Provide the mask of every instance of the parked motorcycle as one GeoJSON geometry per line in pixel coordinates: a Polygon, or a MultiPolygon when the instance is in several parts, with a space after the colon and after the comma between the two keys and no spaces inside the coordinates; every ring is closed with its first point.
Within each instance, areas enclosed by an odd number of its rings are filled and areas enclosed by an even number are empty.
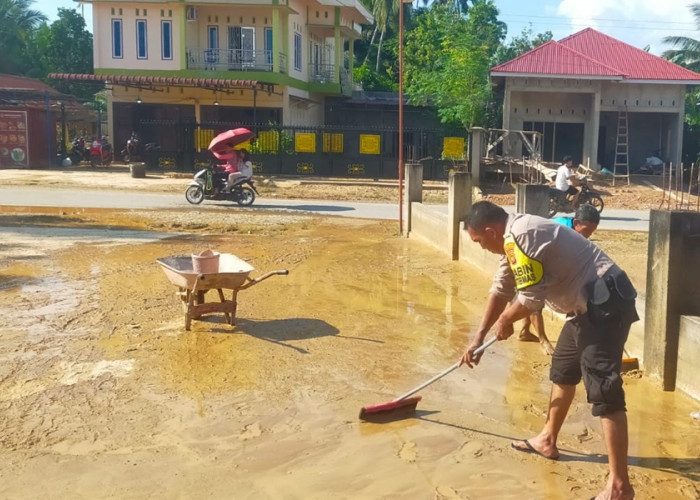
{"type": "Polygon", "coordinates": [[[127,141],[124,148],[121,151],[121,156],[125,162],[141,161],[143,158],[143,153],[146,152],[156,151],[160,150],[160,146],[154,142],[146,143],[143,148],[136,132],[133,132],[131,136],[127,141]]]}
{"type": "Polygon", "coordinates": [[[185,196],[188,202],[192,204],[200,204],[204,199],[213,200],[229,200],[234,202],[241,206],[248,206],[252,205],[258,192],[252,178],[242,178],[234,183],[230,193],[225,192],[226,184],[228,173],[215,166],[210,164],[205,168],[196,173],[193,180],[188,186],[185,192],[185,196]]]}
{"type": "Polygon", "coordinates": [[[95,138],[92,142],[90,148],[90,163],[93,168],[98,165],[106,166],[110,164],[112,160],[112,149],[107,137],[103,136],[101,139],[95,138]]]}
{"type": "Polygon", "coordinates": [[[592,205],[601,214],[604,207],[604,203],[601,195],[591,189],[588,185],[587,178],[580,178],[580,194],[576,206],[572,206],[571,202],[567,197],[566,192],[553,188],[549,188],[549,210],[548,214],[550,218],[555,216],[559,212],[574,212],[580,205],[587,204],[592,205]]]}
{"type": "Polygon", "coordinates": [[[81,161],[89,159],[89,149],[90,148],[86,149],[85,141],[83,137],[76,137],[72,142],[71,149],[68,154],[72,165],[78,165],[81,161]]]}

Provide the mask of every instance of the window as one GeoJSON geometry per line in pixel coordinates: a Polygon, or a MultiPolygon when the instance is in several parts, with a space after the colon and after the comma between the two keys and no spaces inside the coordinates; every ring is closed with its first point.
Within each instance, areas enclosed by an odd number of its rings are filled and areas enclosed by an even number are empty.
{"type": "Polygon", "coordinates": [[[208,49],[219,49],[218,32],[218,26],[208,26],[208,49]]]}
{"type": "Polygon", "coordinates": [[[302,39],[301,34],[295,32],[294,37],[294,69],[301,72],[302,66],[302,39]]]}
{"type": "Polygon", "coordinates": [[[207,64],[215,64],[219,62],[219,53],[218,26],[208,26],[208,50],[205,51],[205,56],[207,64]]]}
{"type": "Polygon", "coordinates": [[[273,32],[272,28],[266,27],[265,30],[265,43],[264,41],[265,58],[266,64],[271,66],[273,62],[273,32]]]}
{"type": "Polygon", "coordinates": [[[162,31],[162,59],[167,60],[172,60],[173,57],[172,52],[172,21],[162,21],[161,24],[162,28],[161,33],[162,31]]]}
{"type": "Polygon", "coordinates": [[[242,64],[249,68],[255,64],[255,28],[251,27],[240,27],[236,26],[228,28],[228,45],[230,57],[230,63],[235,64],[242,64]]]}
{"type": "Polygon", "coordinates": [[[147,59],[147,27],[146,20],[136,20],[136,34],[137,38],[136,42],[137,56],[138,59],[147,59]]]}
{"type": "Polygon", "coordinates": [[[123,58],[123,44],[122,19],[112,19],[112,57],[120,59],[123,58]]]}

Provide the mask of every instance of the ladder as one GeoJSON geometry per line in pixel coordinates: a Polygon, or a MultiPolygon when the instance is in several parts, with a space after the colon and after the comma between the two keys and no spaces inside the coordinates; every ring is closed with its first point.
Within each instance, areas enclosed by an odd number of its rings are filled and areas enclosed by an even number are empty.
{"type": "Polygon", "coordinates": [[[628,120],[627,111],[619,111],[618,116],[617,133],[615,153],[615,158],[613,168],[613,179],[612,184],[614,187],[616,178],[626,178],[628,186],[630,184],[629,165],[628,136],[628,120]]]}

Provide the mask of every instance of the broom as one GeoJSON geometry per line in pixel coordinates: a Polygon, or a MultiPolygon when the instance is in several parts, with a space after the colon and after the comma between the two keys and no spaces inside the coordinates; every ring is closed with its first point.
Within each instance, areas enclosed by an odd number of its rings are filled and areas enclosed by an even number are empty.
{"type": "MultiPolygon", "coordinates": [[[[461,360],[454,364],[429,380],[425,382],[399,397],[389,402],[363,407],[360,412],[359,419],[367,421],[380,422],[392,420],[400,418],[406,418],[414,413],[418,403],[423,398],[420,396],[409,398],[409,397],[455,370],[460,366],[461,360]]],[[[476,355],[480,354],[498,339],[493,337],[473,352],[476,355]]]]}
{"type": "Polygon", "coordinates": [[[640,368],[638,359],[635,357],[631,357],[628,352],[624,347],[623,349],[623,355],[621,367],[621,372],[626,372],[636,370],[640,368]]]}

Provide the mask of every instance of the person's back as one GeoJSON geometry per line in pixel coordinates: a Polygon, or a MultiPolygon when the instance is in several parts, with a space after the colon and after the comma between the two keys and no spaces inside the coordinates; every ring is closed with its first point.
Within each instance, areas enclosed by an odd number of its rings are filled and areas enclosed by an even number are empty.
{"type": "Polygon", "coordinates": [[[554,186],[560,191],[567,191],[569,188],[569,179],[571,176],[571,169],[565,164],[557,168],[557,177],[554,182],[554,186]]]}
{"type": "MultiPolygon", "coordinates": [[[[575,231],[570,231],[560,224],[537,216],[525,214],[509,215],[506,233],[511,239],[511,246],[517,259],[518,254],[529,256],[526,261],[518,262],[515,267],[522,267],[523,274],[514,278],[524,303],[530,302],[529,308],[534,311],[541,309],[545,300],[554,309],[564,313],[580,312],[586,310],[586,302],[584,286],[602,275],[614,265],[613,261],[599,248],[575,231]],[[536,265],[532,265],[533,261],[539,264],[539,273],[536,265]],[[535,272],[524,272],[528,269],[535,269],[535,272]]],[[[508,239],[505,244],[507,258],[501,260],[501,271],[507,272],[514,259],[507,252],[508,239]]]]}
{"type": "Polygon", "coordinates": [[[551,219],[554,222],[560,224],[569,228],[574,229],[573,217],[561,216],[563,217],[558,217],[551,219]]]}
{"type": "Polygon", "coordinates": [[[240,149],[240,156],[238,166],[238,170],[242,177],[249,179],[253,176],[253,169],[249,154],[246,149],[240,149]]]}

